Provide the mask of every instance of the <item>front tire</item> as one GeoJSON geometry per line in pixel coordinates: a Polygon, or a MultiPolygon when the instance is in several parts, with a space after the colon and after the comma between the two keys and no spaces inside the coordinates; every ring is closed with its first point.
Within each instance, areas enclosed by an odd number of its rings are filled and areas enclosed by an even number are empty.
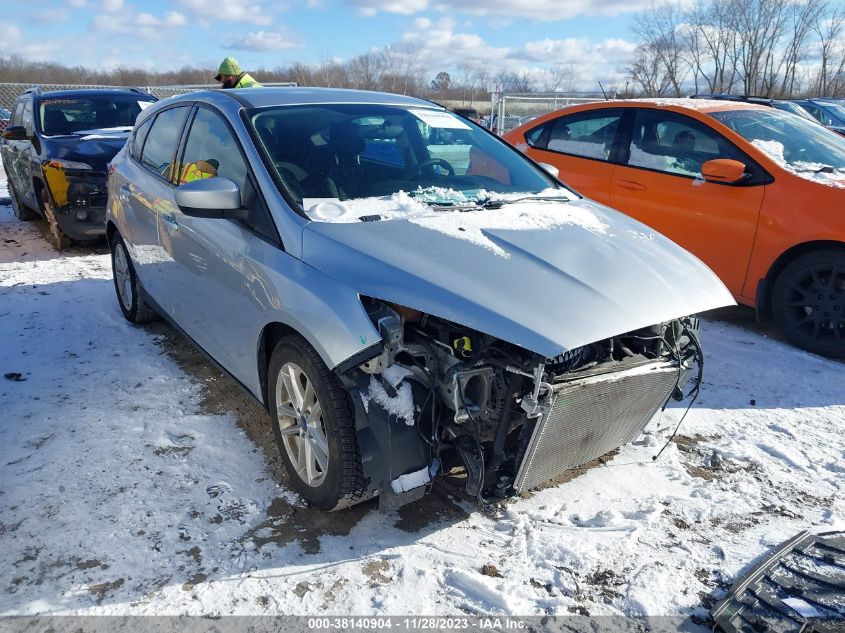
{"type": "Polygon", "coordinates": [[[44,212],[44,216],[49,226],[49,230],[51,241],[56,250],[61,251],[71,246],[72,242],[63,232],[59,226],[54,207],[49,195],[45,189],[41,189],[42,208],[44,212]]]}
{"type": "Polygon", "coordinates": [[[772,312],[774,320],[787,339],[798,347],[817,354],[837,358],[845,358],[845,250],[823,249],[802,255],[791,262],[782,270],[775,282],[772,293],[772,312]]]}
{"type": "Polygon", "coordinates": [[[126,246],[119,234],[115,233],[111,241],[111,255],[114,285],[119,306],[124,317],[133,324],[141,324],[157,319],[159,314],[144,301],[142,289],[126,246]]]}
{"type": "Polygon", "coordinates": [[[330,371],[314,349],[300,336],[293,335],[281,338],[271,357],[268,374],[270,378],[268,397],[273,428],[279,450],[294,489],[311,505],[324,510],[332,510],[350,506],[365,499],[361,459],[358,451],[353,408],[348,394],[334,374],[330,371]]]}

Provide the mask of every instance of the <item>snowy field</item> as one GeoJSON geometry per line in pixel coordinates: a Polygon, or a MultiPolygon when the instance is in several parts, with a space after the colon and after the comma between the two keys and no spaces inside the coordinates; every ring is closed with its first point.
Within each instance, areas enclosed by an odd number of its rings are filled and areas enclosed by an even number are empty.
{"type": "Polygon", "coordinates": [[[285,486],[267,441],[269,423],[204,361],[190,355],[162,324],[136,328],[123,321],[114,297],[109,259],[104,247],[55,253],[43,237],[39,223],[18,223],[7,203],[0,202],[0,375],[0,438],[0,614],[515,614],[674,615],[686,618],[686,630],[703,631],[707,609],[734,579],[773,546],[804,529],[845,529],[845,432],[845,364],[821,359],[766,337],[760,328],[707,319],[702,325],[706,364],[702,394],[675,439],[656,462],[651,461],[683,411],[671,408],[650,424],[645,435],[611,459],[568,481],[513,501],[493,514],[482,513],[447,486],[437,486],[424,501],[393,516],[379,514],[373,502],[331,516],[308,510],[285,486]]]}

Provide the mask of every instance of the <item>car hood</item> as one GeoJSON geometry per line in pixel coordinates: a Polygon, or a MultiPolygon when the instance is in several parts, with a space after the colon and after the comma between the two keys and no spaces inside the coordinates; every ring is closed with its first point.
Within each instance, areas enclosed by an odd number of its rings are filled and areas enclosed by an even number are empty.
{"type": "Polygon", "coordinates": [[[111,130],[87,130],[87,131],[69,136],[51,137],[45,138],[45,142],[48,146],[48,157],[53,158],[81,162],[91,165],[94,170],[105,171],[109,162],[125,144],[130,132],[126,132],[111,130]]]}
{"type": "Polygon", "coordinates": [[[575,347],[690,314],[735,303],[727,289],[700,260],[646,226],[601,205],[584,199],[568,202],[515,203],[489,211],[451,212],[434,211],[415,218],[351,223],[311,222],[303,228],[303,260],[323,273],[365,295],[411,307],[475,329],[550,358],[575,347]]]}

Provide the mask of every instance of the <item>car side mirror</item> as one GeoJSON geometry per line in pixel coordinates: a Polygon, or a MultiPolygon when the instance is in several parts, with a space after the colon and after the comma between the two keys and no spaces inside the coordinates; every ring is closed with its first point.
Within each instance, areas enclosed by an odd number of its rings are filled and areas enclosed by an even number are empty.
{"type": "Polygon", "coordinates": [[[3,133],[3,139],[11,141],[18,141],[27,140],[28,137],[25,126],[13,126],[7,127],[3,133]]]}
{"type": "Polygon", "coordinates": [[[741,180],[745,177],[746,167],[742,162],[730,159],[715,159],[704,162],[701,169],[702,176],[707,182],[722,183],[735,183],[741,180]]]}
{"type": "Polygon", "coordinates": [[[559,178],[559,169],[556,167],[547,163],[540,162],[539,165],[541,168],[555,178],[559,178]]]}
{"type": "Polygon", "coordinates": [[[185,215],[193,217],[218,219],[227,217],[227,211],[235,211],[241,209],[241,198],[238,185],[230,179],[219,177],[212,177],[188,182],[175,189],[175,200],[180,209],[185,215]]]}

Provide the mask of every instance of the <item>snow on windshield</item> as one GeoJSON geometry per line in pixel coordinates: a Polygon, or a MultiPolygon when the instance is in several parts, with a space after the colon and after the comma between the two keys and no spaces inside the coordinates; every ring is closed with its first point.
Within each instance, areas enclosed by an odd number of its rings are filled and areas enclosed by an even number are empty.
{"type": "Polygon", "coordinates": [[[577,226],[594,233],[606,234],[608,226],[589,209],[565,203],[575,198],[562,189],[547,189],[537,193],[526,192],[505,194],[475,190],[470,197],[460,191],[436,187],[430,187],[414,192],[413,196],[403,191],[384,197],[363,198],[343,201],[336,199],[305,199],[302,206],[313,221],[340,223],[356,223],[369,220],[406,220],[422,227],[482,246],[503,257],[509,257],[508,253],[489,238],[485,232],[492,230],[537,230],[569,225],[577,226]],[[510,202],[499,208],[485,209],[481,207],[467,211],[465,207],[459,210],[430,206],[430,203],[465,205],[487,200],[510,202]],[[520,200],[528,196],[531,200],[520,200]]]}
{"type": "Polygon", "coordinates": [[[833,187],[845,189],[845,170],[833,169],[829,166],[821,163],[798,161],[788,162],[784,155],[785,145],[779,141],[755,139],[750,142],[779,165],[791,173],[807,180],[833,187]]]}

